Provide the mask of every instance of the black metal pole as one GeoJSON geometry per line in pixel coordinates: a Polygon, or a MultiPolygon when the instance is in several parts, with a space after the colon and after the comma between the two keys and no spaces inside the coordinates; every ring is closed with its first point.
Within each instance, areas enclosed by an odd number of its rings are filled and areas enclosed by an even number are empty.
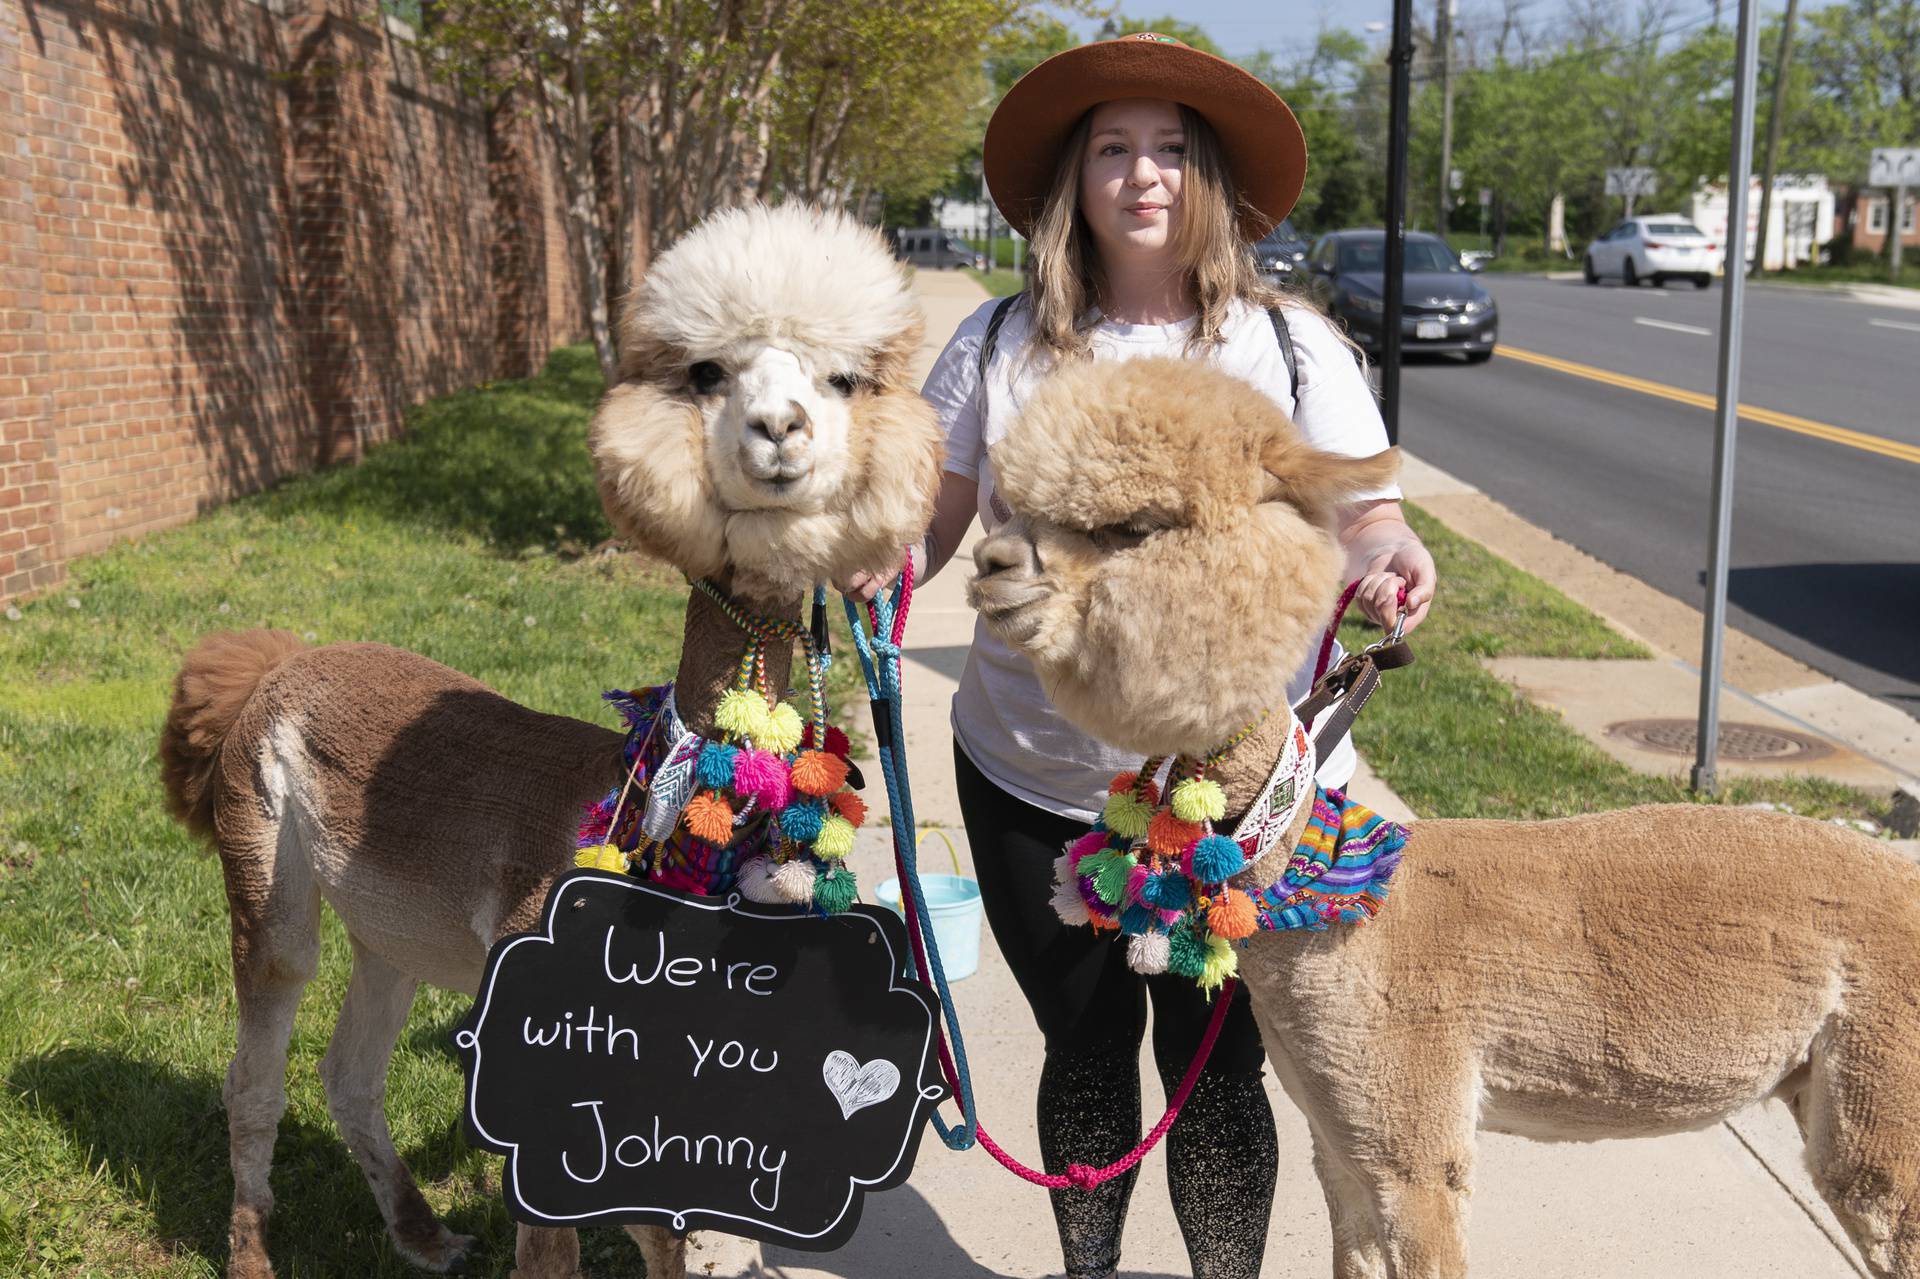
{"type": "Polygon", "coordinates": [[[1395,0],[1391,49],[1389,59],[1391,78],[1382,329],[1382,412],[1389,443],[1399,442],[1401,331],[1404,285],[1404,228],[1406,204],[1410,88],[1409,79],[1412,55],[1411,0],[1395,0]]]}

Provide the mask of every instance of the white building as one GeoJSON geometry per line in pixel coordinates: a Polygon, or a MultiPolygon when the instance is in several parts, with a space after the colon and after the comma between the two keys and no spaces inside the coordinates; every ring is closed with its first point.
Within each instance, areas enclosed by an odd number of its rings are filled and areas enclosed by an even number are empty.
{"type": "MultiPolygon", "coordinates": [[[[1832,234],[1836,201],[1824,175],[1777,175],[1774,182],[1773,199],[1762,263],[1765,270],[1773,271],[1818,261],[1821,247],[1832,234]]],[[[1726,185],[1706,184],[1693,195],[1691,220],[1718,243],[1725,244],[1728,227],[1726,185]]],[[[1760,179],[1753,178],[1748,196],[1747,258],[1751,262],[1755,252],[1761,194],[1760,179]]]]}

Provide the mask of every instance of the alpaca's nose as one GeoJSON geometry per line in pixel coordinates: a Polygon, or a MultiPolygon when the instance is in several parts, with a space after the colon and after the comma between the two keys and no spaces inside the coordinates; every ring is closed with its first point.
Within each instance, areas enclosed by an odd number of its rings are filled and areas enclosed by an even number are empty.
{"type": "Polygon", "coordinates": [[[750,435],[757,434],[777,444],[785,440],[788,435],[805,429],[810,424],[806,412],[797,402],[789,400],[784,407],[752,416],[746,421],[746,429],[750,435]]]}
{"type": "Polygon", "coordinates": [[[978,579],[985,579],[1004,573],[1018,575],[1034,575],[1038,569],[1037,554],[1032,542],[1026,537],[1007,530],[977,542],[973,554],[978,579]]]}

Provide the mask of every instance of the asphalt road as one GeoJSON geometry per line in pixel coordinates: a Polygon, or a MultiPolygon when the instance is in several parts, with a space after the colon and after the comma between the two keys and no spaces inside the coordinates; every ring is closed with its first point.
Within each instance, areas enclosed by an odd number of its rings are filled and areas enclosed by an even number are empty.
{"type": "MultiPolygon", "coordinates": [[[[1920,461],[1908,460],[1920,444],[1920,310],[1872,305],[1781,286],[1748,289],[1740,402],[1774,412],[1778,426],[1741,419],[1736,449],[1729,623],[1920,719],[1920,461]]],[[[1712,410],[1526,359],[1528,353],[1711,397],[1715,392],[1720,290],[1676,283],[1663,289],[1493,275],[1482,276],[1501,310],[1500,346],[1513,353],[1475,367],[1439,359],[1409,360],[1403,371],[1402,444],[1613,567],[1704,608],[1714,417],[1712,410]]]]}

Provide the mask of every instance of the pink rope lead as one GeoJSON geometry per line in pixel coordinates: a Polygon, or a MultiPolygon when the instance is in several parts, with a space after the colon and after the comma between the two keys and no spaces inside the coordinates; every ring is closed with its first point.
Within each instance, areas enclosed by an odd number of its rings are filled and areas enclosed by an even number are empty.
{"type": "MultiPolygon", "coordinates": [[[[1222,985],[1201,1044],[1161,1119],[1127,1155],[1104,1167],[1071,1164],[1066,1174],[1049,1174],[1030,1168],[1005,1151],[974,1116],[978,1141],[1002,1166],[1028,1182],[1051,1189],[1076,1188],[1087,1191],[1132,1169],[1157,1145],[1176,1120],[1199,1077],[1221,1031],[1237,983],[1230,978],[1222,985]]],[[[896,875],[900,884],[910,939],[920,973],[930,971],[918,914],[902,854],[902,832],[895,830],[896,875]]],[[[960,1094],[959,1082],[942,1026],[935,1024],[941,1066],[949,1088],[957,1098],[960,1094]]]]}

